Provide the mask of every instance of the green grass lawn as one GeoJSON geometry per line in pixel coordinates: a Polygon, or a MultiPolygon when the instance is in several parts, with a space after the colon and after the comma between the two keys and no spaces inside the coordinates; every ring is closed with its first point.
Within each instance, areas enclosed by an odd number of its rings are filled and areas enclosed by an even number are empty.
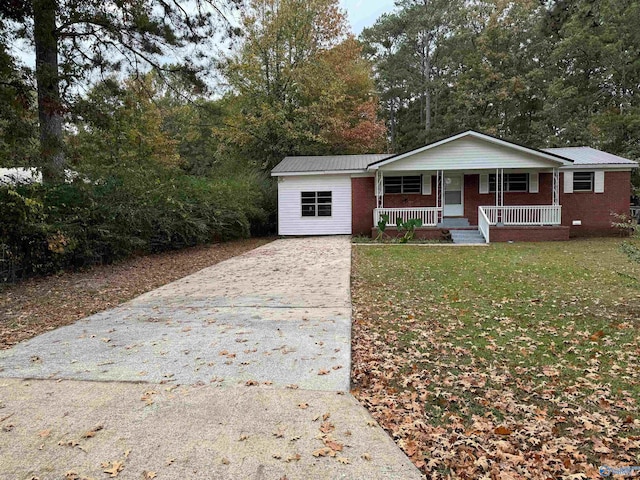
{"type": "Polygon", "coordinates": [[[619,251],[620,239],[602,239],[538,244],[493,244],[487,248],[408,248],[401,246],[354,246],[353,283],[354,306],[353,359],[354,392],[422,470],[432,476],[460,478],[556,478],[574,474],[597,479],[599,465],[640,465],[640,264],[632,263],[619,251]]]}

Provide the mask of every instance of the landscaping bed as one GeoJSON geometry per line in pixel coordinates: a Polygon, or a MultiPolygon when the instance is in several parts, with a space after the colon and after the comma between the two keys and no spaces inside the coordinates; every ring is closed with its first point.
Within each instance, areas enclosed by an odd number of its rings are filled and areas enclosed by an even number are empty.
{"type": "Polygon", "coordinates": [[[621,252],[616,238],[533,244],[495,244],[485,249],[406,249],[389,245],[382,248],[353,246],[352,292],[354,305],[352,378],[354,394],[390,434],[428,478],[600,478],[599,467],[640,466],[640,264],[632,262],[621,252]]]}
{"type": "Polygon", "coordinates": [[[17,284],[0,286],[0,349],[6,349],[19,342],[127,301],[141,294],[227,259],[241,254],[271,241],[267,238],[257,238],[195,247],[129,259],[112,265],[97,266],[82,272],[67,272],[42,278],[33,278],[17,284]]]}

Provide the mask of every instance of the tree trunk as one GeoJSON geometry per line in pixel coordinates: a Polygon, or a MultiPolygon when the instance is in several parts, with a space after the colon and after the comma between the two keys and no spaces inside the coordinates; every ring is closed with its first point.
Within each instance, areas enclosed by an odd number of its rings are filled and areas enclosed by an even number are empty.
{"type": "Polygon", "coordinates": [[[431,112],[432,108],[431,103],[431,79],[430,34],[427,34],[426,48],[424,50],[424,74],[425,82],[424,86],[425,108],[425,141],[429,142],[429,138],[431,127],[431,112]]]}
{"type": "Polygon", "coordinates": [[[34,0],[33,4],[34,32],[34,39],[36,55],[36,76],[38,96],[38,106],[40,137],[40,147],[43,179],[44,183],[58,183],[64,181],[64,170],[65,162],[63,146],[62,117],[62,108],[59,89],[58,48],[56,31],[56,18],[57,0],[34,0]]]}

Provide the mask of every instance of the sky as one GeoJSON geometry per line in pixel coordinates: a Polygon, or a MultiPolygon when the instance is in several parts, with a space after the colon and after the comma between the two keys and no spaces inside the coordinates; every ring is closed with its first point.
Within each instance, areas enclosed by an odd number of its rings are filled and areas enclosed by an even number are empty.
{"type": "Polygon", "coordinates": [[[376,19],[383,13],[392,11],[394,7],[394,0],[340,0],[340,4],[347,12],[353,31],[356,36],[360,34],[363,28],[373,25],[376,19]]]}

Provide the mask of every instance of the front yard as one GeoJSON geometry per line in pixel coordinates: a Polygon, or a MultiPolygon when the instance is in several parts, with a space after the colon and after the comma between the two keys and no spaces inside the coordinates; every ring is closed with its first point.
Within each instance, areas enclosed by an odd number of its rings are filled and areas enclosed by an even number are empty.
{"type": "Polygon", "coordinates": [[[352,294],[354,303],[353,348],[353,392],[417,465],[429,478],[600,478],[599,466],[640,466],[640,264],[632,264],[619,250],[620,239],[600,239],[538,244],[493,244],[488,248],[468,248],[379,246],[354,246],[352,294]]]}

